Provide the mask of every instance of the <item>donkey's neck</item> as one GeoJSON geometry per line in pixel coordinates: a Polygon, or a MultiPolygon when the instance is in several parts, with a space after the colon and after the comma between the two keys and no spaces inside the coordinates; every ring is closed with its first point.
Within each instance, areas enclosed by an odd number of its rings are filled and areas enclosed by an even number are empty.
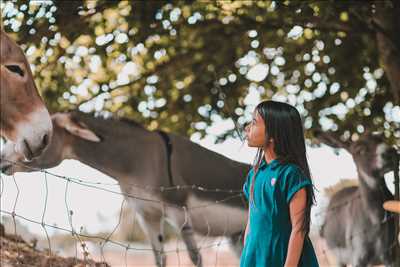
{"type": "Polygon", "coordinates": [[[366,172],[360,168],[357,168],[359,176],[359,188],[361,195],[361,199],[367,210],[369,210],[369,215],[374,222],[378,222],[384,217],[384,212],[382,207],[383,203],[387,200],[390,193],[387,187],[385,182],[384,177],[374,177],[373,174],[366,172]]]}
{"type": "Polygon", "coordinates": [[[72,157],[73,158],[102,172],[112,177],[120,182],[124,182],[127,177],[139,177],[142,169],[150,159],[149,155],[152,150],[152,146],[155,134],[139,126],[134,125],[130,125],[125,122],[114,120],[106,120],[95,118],[89,118],[85,117],[84,123],[97,135],[102,139],[100,143],[91,142],[74,137],[71,143],[72,157]]]}
{"type": "Polygon", "coordinates": [[[376,177],[371,173],[364,171],[361,167],[357,167],[358,174],[360,179],[360,183],[363,190],[367,192],[376,192],[381,191],[381,187],[386,185],[385,184],[384,179],[383,177],[376,177]]]}

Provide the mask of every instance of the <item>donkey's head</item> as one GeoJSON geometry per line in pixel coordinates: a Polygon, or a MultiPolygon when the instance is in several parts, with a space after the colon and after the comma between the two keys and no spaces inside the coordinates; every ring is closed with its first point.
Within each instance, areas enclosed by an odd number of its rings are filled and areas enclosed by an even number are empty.
{"type": "Polygon", "coordinates": [[[358,170],[372,177],[381,178],[385,173],[394,169],[399,160],[396,150],[385,143],[384,135],[366,132],[359,137],[357,141],[344,141],[331,132],[314,131],[314,136],[321,142],[334,148],[344,148],[352,155],[358,170]]]}
{"type": "Polygon", "coordinates": [[[12,143],[6,143],[1,152],[0,159],[0,171],[5,174],[11,175],[17,172],[30,172],[36,169],[44,169],[54,167],[60,164],[65,159],[74,158],[72,147],[74,138],[78,138],[93,142],[99,142],[100,138],[96,135],[82,123],[74,121],[70,113],[56,113],[51,116],[54,127],[54,132],[49,144],[40,156],[35,158],[29,162],[25,161],[24,156],[15,150],[12,143]]]}
{"type": "Polygon", "coordinates": [[[380,134],[376,134],[370,133],[361,136],[359,140],[351,144],[349,150],[353,157],[358,167],[365,171],[366,173],[371,174],[375,176],[382,177],[386,173],[394,169],[399,159],[396,150],[385,143],[384,135],[380,134]]]}
{"type": "Polygon", "coordinates": [[[0,110],[0,134],[16,144],[15,149],[20,153],[28,160],[39,155],[48,143],[52,133],[52,125],[49,114],[40,97],[36,88],[29,65],[22,51],[12,39],[0,28],[0,97],[1,101],[0,110]]]}

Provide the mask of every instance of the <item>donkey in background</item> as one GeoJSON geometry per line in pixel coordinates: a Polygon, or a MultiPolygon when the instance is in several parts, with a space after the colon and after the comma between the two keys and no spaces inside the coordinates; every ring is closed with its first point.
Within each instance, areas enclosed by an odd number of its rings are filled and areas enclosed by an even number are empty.
{"type": "Polygon", "coordinates": [[[385,183],[384,174],[394,169],[394,163],[398,159],[396,151],[385,144],[383,137],[369,133],[363,134],[358,141],[352,143],[342,141],[332,133],[316,131],[314,136],[323,143],[335,148],[344,148],[352,155],[357,168],[359,185],[344,188],[335,193],[331,198],[328,206],[325,220],[320,233],[327,242],[328,246],[335,255],[341,267],[350,264],[354,267],[362,267],[382,264],[395,267],[395,254],[400,251],[394,234],[395,228],[395,219],[384,211],[382,207],[384,202],[393,198],[385,183]]]}
{"type": "Polygon", "coordinates": [[[41,153],[48,143],[52,133],[52,125],[50,116],[37,91],[28,62],[20,47],[0,28],[0,135],[15,143],[15,149],[20,153],[24,155],[25,159],[29,160],[41,153]]]}
{"type": "Polygon", "coordinates": [[[10,162],[21,162],[22,157],[7,145],[1,155],[0,167],[3,173],[10,174],[20,171],[28,172],[33,168],[50,168],[58,165],[65,159],[76,159],[116,179],[119,183],[122,192],[135,197],[156,200],[161,202],[151,202],[129,197],[128,202],[137,213],[140,225],[152,246],[157,266],[165,266],[166,259],[163,250],[163,238],[160,227],[164,219],[171,223],[183,239],[192,262],[198,266],[202,266],[202,261],[194,236],[194,232],[211,236],[228,236],[232,242],[236,253],[240,254],[242,249],[242,233],[247,221],[246,205],[239,193],[241,190],[250,166],[234,161],[200,146],[183,137],[168,134],[172,145],[172,152],[168,161],[167,148],[159,133],[148,131],[136,123],[109,119],[96,118],[79,112],[59,113],[52,116],[54,127],[54,135],[49,146],[41,156],[28,163],[14,165],[10,162]],[[146,191],[146,187],[158,188],[171,186],[171,181],[167,171],[170,163],[172,183],[179,186],[195,185],[210,189],[234,190],[235,194],[224,191],[216,192],[199,191],[194,189],[146,191]],[[231,198],[220,204],[215,201],[231,198]],[[187,209],[179,208],[184,205],[187,209]],[[204,205],[205,207],[192,209],[204,205]],[[131,186],[132,183],[139,187],[131,186]]]}

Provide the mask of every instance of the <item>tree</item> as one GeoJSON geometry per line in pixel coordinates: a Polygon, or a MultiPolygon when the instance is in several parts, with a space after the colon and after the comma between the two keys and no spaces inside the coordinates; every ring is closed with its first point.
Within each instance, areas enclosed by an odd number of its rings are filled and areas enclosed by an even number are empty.
{"type": "MultiPolygon", "coordinates": [[[[15,36],[24,48],[34,66],[34,75],[48,105],[53,112],[76,108],[132,118],[154,129],[158,128],[187,135],[197,132],[205,133],[205,127],[216,120],[230,118],[242,125],[247,121],[250,110],[245,100],[248,91],[259,92],[263,98],[274,98],[296,105],[304,117],[306,130],[321,127],[332,132],[337,138],[357,140],[359,134],[366,130],[383,132],[390,143],[400,145],[400,34],[400,3],[393,0],[379,1],[174,1],[76,1],[32,2],[18,1],[2,3],[1,8],[5,30],[16,32],[15,36]]],[[[222,139],[235,133],[232,127],[218,138],[222,139]]]]}

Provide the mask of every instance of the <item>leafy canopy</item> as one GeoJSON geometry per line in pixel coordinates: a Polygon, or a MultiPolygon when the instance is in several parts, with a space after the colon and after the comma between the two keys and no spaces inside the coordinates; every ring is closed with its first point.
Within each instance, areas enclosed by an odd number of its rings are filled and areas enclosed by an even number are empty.
{"type": "Polygon", "coordinates": [[[195,132],[205,134],[208,125],[228,118],[227,131],[218,136],[221,140],[234,133],[234,121],[241,125],[248,121],[255,103],[261,99],[273,99],[294,104],[304,117],[305,129],[317,127],[335,132],[344,139],[356,139],[364,130],[383,131],[390,142],[395,143],[399,138],[400,108],[394,98],[378,52],[376,33],[369,23],[375,7],[373,2],[295,1],[100,1],[10,1],[1,3],[3,25],[7,32],[15,32],[14,37],[21,43],[32,65],[35,81],[52,112],[79,108],[83,111],[117,115],[134,119],[152,129],[162,129],[191,136],[195,132]]]}

